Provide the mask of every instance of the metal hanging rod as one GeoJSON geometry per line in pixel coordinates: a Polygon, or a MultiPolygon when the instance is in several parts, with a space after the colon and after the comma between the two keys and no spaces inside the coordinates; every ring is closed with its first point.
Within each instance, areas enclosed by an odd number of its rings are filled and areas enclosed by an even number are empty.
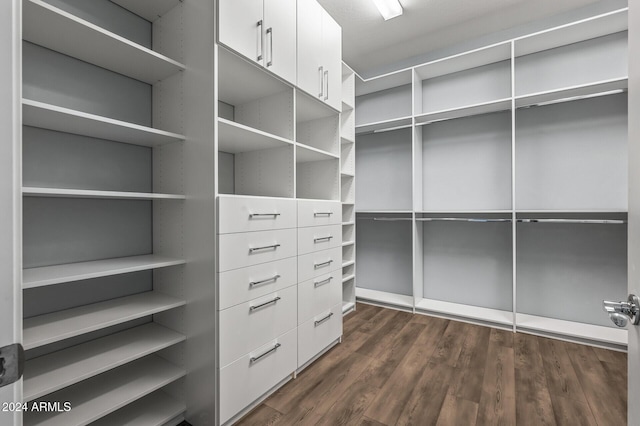
{"type": "Polygon", "coordinates": [[[625,220],[618,220],[604,219],[600,220],[586,219],[517,219],[517,222],[524,223],[556,223],[579,224],[625,224],[628,222],[625,220]]]}
{"type": "Polygon", "coordinates": [[[513,219],[493,218],[458,218],[449,217],[445,218],[416,218],[416,221],[428,222],[431,221],[440,221],[463,222],[468,222],[485,223],[494,222],[498,223],[503,222],[511,222],[513,219]]]}

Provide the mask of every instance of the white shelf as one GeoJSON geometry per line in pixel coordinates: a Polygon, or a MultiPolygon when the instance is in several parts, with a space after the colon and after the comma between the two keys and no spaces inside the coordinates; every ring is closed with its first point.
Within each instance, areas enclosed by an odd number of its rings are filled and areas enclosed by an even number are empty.
{"type": "Polygon", "coordinates": [[[426,214],[493,214],[491,213],[499,214],[512,213],[512,210],[494,210],[488,209],[490,210],[426,210],[416,211],[417,214],[423,213],[426,214]]]}
{"type": "Polygon", "coordinates": [[[40,197],[69,198],[115,199],[151,200],[183,200],[187,198],[183,195],[169,194],[114,191],[87,190],[55,188],[23,187],[22,192],[23,196],[40,197]]]}
{"type": "Polygon", "coordinates": [[[342,247],[351,246],[351,245],[355,245],[355,241],[347,241],[342,243],[342,247]]]}
{"type": "Polygon", "coordinates": [[[342,225],[345,226],[355,225],[355,221],[351,221],[347,222],[343,222],[342,225]]]}
{"type": "Polygon", "coordinates": [[[33,400],[148,355],[185,340],[185,336],[154,323],[144,325],[75,346],[27,361],[24,377],[24,400],[29,401],[33,400]]]}
{"type": "Polygon", "coordinates": [[[355,309],[355,303],[351,302],[343,302],[343,306],[342,309],[343,315],[355,309]]]}
{"type": "Polygon", "coordinates": [[[521,56],[571,44],[578,42],[624,31],[628,29],[628,8],[623,8],[618,10],[557,27],[535,33],[515,39],[515,56],[521,56]]]}
{"type": "Polygon", "coordinates": [[[455,316],[505,325],[513,325],[513,312],[480,307],[429,299],[421,299],[416,305],[416,309],[419,309],[430,312],[455,316]]]}
{"type": "Polygon", "coordinates": [[[511,59],[511,42],[502,42],[496,44],[436,60],[416,67],[415,70],[419,78],[423,80],[470,69],[502,61],[511,59]]]}
{"type": "MultiPolygon", "coordinates": [[[[352,275],[349,275],[343,278],[342,282],[345,283],[349,281],[354,279],[355,278],[355,274],[350,274],[352,275]]],[[[343,266],[344,268],[344,265],[343,266]]]]}
{"type": "Polygon", "coordinates": [[[167,267],[184,264],[184,260],[165,257],[157,255],[144,255],[140,256],[135,256],[76,263],[25,269],[23,271],[23,289],[31,288],[69,282],[141,271],[167,267]]]}
{"type": "Polygon", "coordinates": [[[338,111],[335,110],[319,100],[311,97],[297,89],[296,94],[296,120],[298,123],[320,119],[338,115],[338,111]]]}
{"type": "Polygon", "coordinates": [[[186,404],[178,401],[170,397],[160,390],[152,393],[110,414],[91,424],[91,426],[163,426],[186,411],[186,404]]]}
{"type": "Polygon", "coordinates": [[[344,112],[349,111],[354,109],[354,106],[349,103],[342,100],[342,112],[344,112]]]}
{"type": "Polygon", "coordinates": [[[25,426],[52,426],[85,425],[99,419],[184,376],[184,370],[156,356],[149,356],[62,390],[50,395],[48,400],[52,401],[71,402],[72,411],[64,412],[25,412],[24,419],[25,426]]]}
{"type": "Polygon", "coordinates": [[[345,178],[354,178],[355,176],[356,175],[352,173],[342,172],[341,171],[341,176],[345,178]]]}
{"type": "Polygon", "coordinates": [[[350,138],[344,137],[346,136],[341,136],[341,144],[343,145],[352,144],[356,142],[350,138]]]}
{"type": "Polygon", "coordinates": [[[165,56],[130,41],[120,36],[39,0],[24,0],[23,5],[23,39],[27,41],[98,66],[150,84],[153,84],[185,69],[185,66],[165,56]]]}
{"type": "Polygon", "coordinates": [[[427,113],[416,116],[416,125],[426,125],[431,123],[478,115],[502,111],[510,110],[512,101],[508,98],[489,102],[482,103],[439,111],[427,113]]]}
{"type": "Polygon", "coordinates": [[[628,333],[626,329],[614,328],[582,323],[517,313],[516,316],[516,327],[525,330],[535,331],[567,336],[582,339],[620,345],[628,345],[628,333]]]}
{"type": "Polygon", "coordinates": [[[111,1],[151,22],[162,16],[167,12],[182,2],[179,0],[109,0],[111,1]]]}
{"type": "Polygon", "coordinates": [[[368,133],[373,133],[396,130],[404,128],[408,128],[412,126],[412,117],[402,117],[400,118],[392,119],[359,125],[355,127],[356,135],[368,133]]]}
{"type": "Polygon", "coordinates": [[[218,118],[218,129],[219,151],[235,154],[245,152],[293,145],[293,141],[265,132],[222,118],[218,118]]]}
{"type": "Polygon", "coordinates": [[[412,70],[409,68],[362,80],[356,76],[356,96],[360,96],[380,91],[405,85],[412,83],[412,70]]]}
{"type": "Polygon", "coordinates": [[[98,330],[185,305],[185,301],[156,292],[146,292],[134,295],[47,314],[25,319],[23,323],[23,344],[26,351],[30,349],[98,330]]]}
{"type": "Polygon", "coordinates": [[[184,140],[185,136],[135,124],[100,116],[23,98],[22,103],[24,125],[96,138],[143,146],[153,147],[184,140]]]}
{"type": "Polygon", "coordinates": [[[302,163],[319,161],[337,159],[340,157],[330,153],[322,150],[305,145],[297,144],[296,163],[302,163]]]}
{"type": "Polygon", "coordinates": [[[368,289],[357,287],[355,288],[356,298],[376,303],[381,303],[387,305],[391,305],[408,308],[413,308],[414,300],[412,296],[403,295],[368,289]]]}
{"type": "Polygon", "coordinates": [[[344,268],[355,264],[355,261],[351,260],[353,261],[348,261],[343,263],[342,266],[344,268]]]}
{"type": "Polygon", "coordinates": [[[529,213],[534,214],[625,214],[629,211],[625,209],[548,209],[544,210],[520,209],[516,209],[516,214],[525,214],[529,213]]]}
{"type": "Polygon", "coordinates": [[[621,78],[602,81],[590,84],[580,85],[565,88],[518,96],[515,99],[515,104],[517,108],[539,105],[550,104],[589,98],[628,90],[628,77],[621,78]]]}
{"type": "Polygon", "coordinates": [[[357,209],[356,214],[410,214],[413,212],[410,210],[358,210],[357,209]]]}

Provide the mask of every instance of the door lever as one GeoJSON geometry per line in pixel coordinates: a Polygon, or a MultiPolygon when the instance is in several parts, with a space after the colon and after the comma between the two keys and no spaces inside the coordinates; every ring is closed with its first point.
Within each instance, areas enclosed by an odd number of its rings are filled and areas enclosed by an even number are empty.
{"type": "Polygon", "coordinates": [[[640,324],[640,300],[637,295],[629,294],[627,301],[622,301],[618,302],[614,301],[603,301],[603,308],[607,313],[614,324],[619,327],[625,327],[629,321],[634,325],[640,324]]]}

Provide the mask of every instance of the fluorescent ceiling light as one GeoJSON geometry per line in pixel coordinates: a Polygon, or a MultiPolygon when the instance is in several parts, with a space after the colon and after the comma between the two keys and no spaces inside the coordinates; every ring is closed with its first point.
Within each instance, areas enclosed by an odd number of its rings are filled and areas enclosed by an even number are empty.
{"type": "Polygon", "coordinates": [[[398,0],[372,0],[378,9],[385,21],[403,14],[403,9],[401,5],[398,0]]]}

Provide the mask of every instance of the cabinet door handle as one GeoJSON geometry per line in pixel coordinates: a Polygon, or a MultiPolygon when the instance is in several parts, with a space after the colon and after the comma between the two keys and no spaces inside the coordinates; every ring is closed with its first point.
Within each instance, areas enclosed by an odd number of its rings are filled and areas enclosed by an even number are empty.
{"type": "Polygon", "coordinates": [[[314,321],[314,326],[317,326],[331,318],[333,315],[333,313],[332,312],[323,318],[319,320],[314,321]]]}
{"type": "Polygon", "coordinates": [[[266,31],[267,36],[269,40],[268,61],[266,65],[268,67],[272,66],[273,62],[273,32],[272,28],[268,28],[266,31]]]}
{"type": "Polygon", "coordinates": [[[334,278],[332,277],[330,277],[326,279],[321,281],[315,282],[314,283],[314,287],[318,287],[328,283],[334,278]]]}
{"type": "Polygon", "coordinates": [[[258,247],[253,248],[249,248],[249,252],[252,253],[256,251],[271,249],[277,250],[276,249],[282,245],[278,244],[273,244],[273,245],[258,247]]]}
{"type": "Polygon", "coordinates": [[[258,42],[257,51],[257,61],[261,61],[263,58],[263,35],[262,31],[263,21],[259,20],[256,25],[257,31],[257,44],[258,42]]]}
{"type": "Polygon", "coordinates": [[[314,217],[323,216],[329,216],[333,215],[333,212],[314,212],[314,217]]]}
{"type": "Polygon", "coordinates": [[[249,283],[250,287],[261,285],[268,282],[275,281],[282,276],[278,274],[277,274],[272,277],[258,281],[251,282],[249,283]]]}
{"type": "Polygon", "coordinates": [[[318,97],[322,98],[324,95],[324,77],[323,79],[324,73],[323,74],[324,69],[323,66],[320,66],[318,70],[319,72],[320,92],[318,96],[318,97]]]}
{"type": "Polygon", "coordinates": [[[324,71],[324,76],[326,87],[326,89],[324,99],[325,101],[329,99],[329,70],[325,70],[327,71],[324,71]]]}
{"type": "Polygon", "coordinates": [[[280,343],[276,343],[273,348],[256,357],[251,357],[250,360],[250,364],[252,364],[264,357],[276,351],[281,345],[280,343]]]}
{"type": "Polygon", "coordinates": [[[330,235],[329,236],[323,237],[314,238],[314,243],[316,243],[325,241],[329,241],[334,237],[330,235]]]}
{"type": "Polygon", "coordinates": [[[282,298],[278,296],[271,300],[258,305],[252,306],[249,308],[251,312],[255,310],[259,309],[268,305],[274,304],[282,298]]]}
{"type": "Polygon", "coordinates": [[[333,260],[328,260],[330,261],[323,262],[318,264],[314,264],[314,269],[317,269],[322,267],[329,266],[332,262],[333,264],[333,260]]]}
{"type": "Polygon", "coordinates": [[[276,218],[282,214],[279,213],[250,213],[249,215],[249,219],[252,219],[258,217],[272,217],[276,218]]]}

